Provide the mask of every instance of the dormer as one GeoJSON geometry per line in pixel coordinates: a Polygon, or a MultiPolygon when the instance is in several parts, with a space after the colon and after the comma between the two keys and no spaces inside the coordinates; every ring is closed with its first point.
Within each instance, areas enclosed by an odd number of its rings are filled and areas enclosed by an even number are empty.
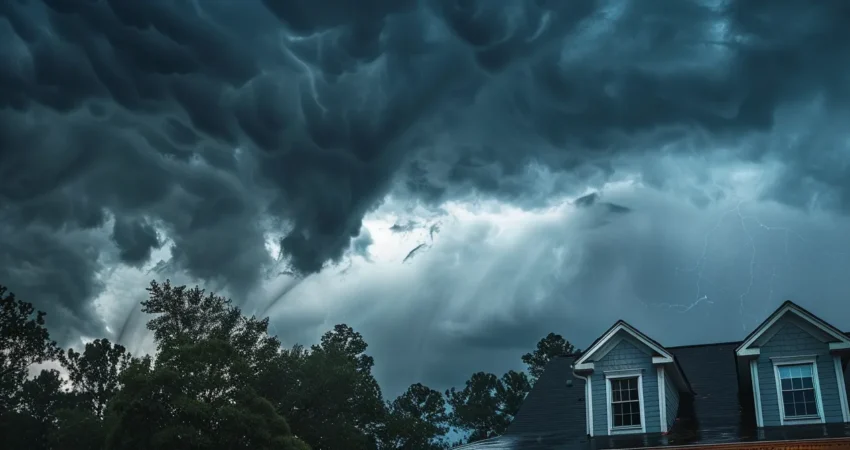
{"type": "Polygon", "coordinates": [[[757,426],[762,427],[843,422],[850,422],[844,375],[844,369],[850,357],[850,340],[844,333],[791,301],[786,301],[744,340],[736,349],[739,368],[748,372],[749,377],[744,376],[747,387],[752,389],[757,426]]]}
{"type": "Polygon", "coordinates": [[[658,343],[622,320],[616,323],[590,346],[574,363],[573,369],[574,375],[585,380],[586,414],[587,431],[589,436],[667,432],[676,418],[680,395],[693,395],[686,377],[673,355],[658,343]]]}

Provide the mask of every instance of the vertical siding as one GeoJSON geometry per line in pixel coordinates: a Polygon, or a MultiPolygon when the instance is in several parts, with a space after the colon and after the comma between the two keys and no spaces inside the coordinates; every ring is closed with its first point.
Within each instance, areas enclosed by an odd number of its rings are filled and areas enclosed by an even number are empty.
{"type": "Polygon", "coordinates": [[[678,416],[679,396],[678,390],[674,385],[669,371],[665,367],[665,377],[664,375],[665,385],[666,411],[667,416],[666,421],[668,425],[668,430],[670,429],[678,416]]]}
{"type": "Polygon", "coordinates": [[[642,378],[646,432],[660,432],[660,409],[658,403],[658,385],[657,374],[653,365],[651,356],[637,347],[638,343],[634,343],[629,339],[624,339],[601,360],[594,362],[595,368],[592,377],[593,413],[594,435],[608,435],[608,410],[606,390],[608,385],[603,371],[610,370],[643,369],[642,378]]]}
{"type": "Polygon", "coordinates": [[[821,342],[813,336],[786,318],[782,318],[774,325],[782,328],[766,343],[762,346],[758,364],[760,392],[762,404],[762,409],[765,426],[780,426],[779,400],[777,393],[774,366],[769,357],[807,355],[817,355],[817,372],[824,412],[826,422],[843,422],[837,382],[832,357],[829,352],[828,344],[821,342]]]}

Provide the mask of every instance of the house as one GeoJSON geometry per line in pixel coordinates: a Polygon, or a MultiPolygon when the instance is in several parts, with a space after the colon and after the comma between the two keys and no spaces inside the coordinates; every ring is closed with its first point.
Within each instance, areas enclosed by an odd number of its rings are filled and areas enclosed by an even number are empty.
{"type": "Polygon", "coordinates": [[[513,422],[502,436],[457,447],[464,450],[584,450],[640,448],[686,449],[850,449],[850,417],[847,394],[849,380],[850,337],[791,301],[786,301],[743,341],[666,348],[625,321],[618,321],[583,352],[552,359],[525,400],[513,422]]]}

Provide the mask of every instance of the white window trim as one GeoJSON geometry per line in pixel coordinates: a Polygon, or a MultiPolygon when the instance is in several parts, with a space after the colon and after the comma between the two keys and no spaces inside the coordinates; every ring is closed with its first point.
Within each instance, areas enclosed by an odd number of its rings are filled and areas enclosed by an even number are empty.
{"type": "Polygon", "coordinates": [[[606,385],[606,401],[608,428],[608,435],[633,434],[640,434],[645,433],[646,427],[643,392],[643,374],[641,370],[631,370],[627,371],[618,371],[615,373],[605,373],[606,385]],[[641,423],[640,427],[618,428],[613,427],[613,413],[611,403],[612,398],[611,387],[611,379],[632,378],[635,377],[638,379],[638,397],[639,402],[641,423]]]}
{"type": "Polygon", "coordinates": [[[850,408],[848,405],[848,399],[846,390],[844,373],[842,369],[841,355],[834,355],[833,360],[837,383],[838,383],[839,397],[841,404],[843,422],[850,422],[850,408]]]}
{"type": "Polygon", "coordinates": [[[780,425],[790,424],[794,425],[801,424],[810,424],[825,423],[821,394],[819,383],[818,367],[816,358],[806,357],[797,358],[790,357],[779,360],[773,360],[775,380],[777,392],[777,406],[780,416],[780,425]],[[779,373],[779,367],[786,365],[798,365],[800,364],[811,364],[813,373],[813,385],[815,394],[818,417],[807,419],[796,419],[790,418],[786,421],[782,399],[781,379],[779,373]]]}
{"type": "Polygon", "coordinates": [[[592,386],[592,375],[587,376],[587,381],[586,385],[587,391],[587,404],[588,406],[587,411],[589,419],[588,422],[589,434],[592,438],[594,435],[594,421],[593,406],[593,402],[592,393],[593,395],[592,386]]]}
{"type": "Polygon", "coordinates": [[[668,430],[667,423],[668,423],[666,406],[666,389],[665,370],[663,366],[659,366],[657,369],[658,386],[660,418],[660,429],[662,433],[666,433],[668,430]]]}
{"type": "Polygon", "coordinates": [[[764,427],[764,423],[762,405],[760,391],[760,384],[758,370],[758,361],[754,359],[749,362],[751,378],[753,390],[755,406],[756,420],[757,427],[760,428],[764,427]]]}

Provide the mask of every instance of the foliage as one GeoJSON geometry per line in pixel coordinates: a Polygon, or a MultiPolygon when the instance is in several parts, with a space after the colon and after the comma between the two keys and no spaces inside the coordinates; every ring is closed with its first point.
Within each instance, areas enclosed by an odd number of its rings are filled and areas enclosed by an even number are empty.
{"type": "Polygon", "coordinates": [[[41,311],[36,312],[32,304],[17,300],[13,293],[7,293],[7,287],[0,286],[0,415],[14,408],[15,397],[27,377],[29,369],[32,365],[54,359],[60,351],[55,342],[49,339],[49,334],[45,325],[45,313],[41,311]]]}
{"type": "Polygon", "coordinates": [[[503,434],[519,409],[524,398],[550,358],[574,350],[561,336],[551,333],[539,342],[535,351],[522,356],[531,376],[511,370],[500,377],[484,372],[474,373],[461,390],[450,388],[445,394],[416,382],[394,400],[386,401],[372,372],[374,363],[363,335],[343,323],[324,334],[317,345],[282,348],[278,339],[268,334],[268,320],[245,316],[230,300],[195,287],[173,286],[167,281],[161,284],[152,281],[141,310],[152,315],[147,326],[153,333],[157,351],[152,355],[135,358],[122,346],[100,338],[85,345],[83,349],[62,351],[49,337],[43,314],[0,287],[0,432],[6,449],[49,450],[247,449],[294,450],[434,450],[450,448],[446,437],[452,427],[473,441],[503,434]],[[63,370],[44,369],[34,377],[28,376],[37,364],[52,363],[63,370]]]}
{"type": "Polygon", "coordinates": [[[449,417],[446,411],[446,406],[445,398],[441,393],[419,383],[411,385],[402,395],[387,404],[387,415],[383,428],[379,434],[380,438],[379,446],[380,450],[411,450],[415,449],[428,450],[446,449],[448,445],[443,438],[447,434],[449,417]]]}
{"type": "Polygon", "coordinates": [[[124,387],[111,403],[109,413],[116,418],[107,442],[107,449],[223,449],[293,450],[309,448],[292,436],[285,419],[277,413],[268,401],[258,396],[248,385],[250,367],[231,344],[216,338],[166,349],[162,351],[155,367],[149,358],[134,361],[122,377],[124,387]]]}
{"type": "Polygon", "coordinates": [[[376,434],[385,412],[380,389],[371,372],[374,363],[372,358],[364,353],[367,346],[360,333],[345,325],[337,325],[334,329],[322,335],[320,344],[314,346],[308,351],[298,348],[290,352],[288,360],[297,374],[298,383],[296,388],[287,393],[281,402],[295,434],[299,436],[316,448],[327,450],[346,450],[371,449],[376,447],[376,434]]]}
{"type": "Polygon", "coordinates": [[[500,378],[493,374],[481,372],[473,374],[462,390],[450,389],[445,393],[453,412],[451,419],[452,425],[470,431],[469,442],[485,439],[499,435],[505,431],[517,412],[525,396],[530,390],[530,384],[524,372],[509,371],[500,378]]]}
{"type": "Polygon", "coordinates": [[[97,417],[102,417],[107,403],[119,390],[119,375],[128,364],[131,356],[123,346],[111,343],[106,339],[99,339],[86,344],[83,353],[76,352],[72,349],[68,349],[67,355],[61,358],[62,365],[67,371],[75,396],[81,407],[88,409],[97,417]]]}
{"type": "Polygon", "coordinates": [[[572,344],[564,339],[560,334],[550,333],[539,341],[536,348],[533,352],[522,355],[522,361],[527,365],[530,378],[534,382],[541,376],[546,365],[552,358],[572,353],[576,350],[572,344]]]}

